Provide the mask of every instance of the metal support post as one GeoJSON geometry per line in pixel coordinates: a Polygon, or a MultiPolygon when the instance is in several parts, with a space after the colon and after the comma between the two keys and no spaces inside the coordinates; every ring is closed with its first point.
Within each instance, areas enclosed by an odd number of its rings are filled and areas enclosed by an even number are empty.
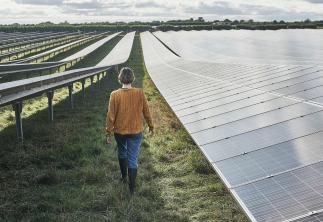
{"type": "Polygon", "coordinates": [[[23,142],[23,135],[22,120],[21,116],[22,108],[22,102],[20,101],[12,105],[15,112],[16,123],[16,127],[17,137],[19,141],[23,142]]]}
{"type": "Polygon", "coordinates": [[[84,78],[81,82],[82,86],[82,96],[84,100],[85,97],[85,80],[84,78]]]}
{"type": "Polygon", "coordinates": [[[52,91],[48,91],[50,92],[47,92],[48,103],[49,115],[49,119],[52,123],[54,119],[53,112],[53,102],[52,104],[54,92],[52,91]]]}
{"type": "Polygon", "coordinates": [[[73,95],[73,83],[70,85],[68,85],[69,95],[70,104],[72,109],[74,108],[73,95]]]}
{"type": "Polygon", "coordinates": [[[94,83],[94,76],[92,76],[90,77],[91,81],[91,90],[93,90],[93,86],[92,86],[94,83]]]}
{"type": "Polygon", "coordinates": [[[100,88],[100,77],[101,73],[96,75],[97,77],[97,86],[99,90],[100,88]]]}

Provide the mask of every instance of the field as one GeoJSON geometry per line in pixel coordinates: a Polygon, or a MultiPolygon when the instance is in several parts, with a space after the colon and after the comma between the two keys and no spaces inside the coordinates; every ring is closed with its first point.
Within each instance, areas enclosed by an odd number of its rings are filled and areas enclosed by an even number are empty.
{"type": "MultiPolygon", "coordinates": [[[[16,142],[14,115],[10,107],[0,108],[0,221],[7,221],[247,221],[246,217],[192,140],[161,96],[150,79],[143,62],[139,36],[136,36],[131,56],[126,65],[132,67],[136,74],[135,87],[144,87],[156,127],[156,134],[152,137],[146,132],[142,146],[138,176],[138,192],[133,198],[128,195],[128,187],[119,182],[119,172],[115,144],[108,147],[105,143],[104,125],[108,99],[111,92],[119,87],[116,78],[117,73],[110,71],[107,78],[102,80],[101,89],[87,84],[86,97],[83,101],[79,84],[74,84],[75,94],[75,108],[71,110],[67,97],[69,92],[65,89],[55,91],[54,122],[49,123],[47,113],[47,100],[46,96],[26,101],[23,108],[25,140],[23,147],[16,142]]],[[[99,57],[90,56],[73,68],[96,64],[99,57]]],[[[111,50],[113,44],[102,47],[94,53],[103,55],[111,50]]]]}

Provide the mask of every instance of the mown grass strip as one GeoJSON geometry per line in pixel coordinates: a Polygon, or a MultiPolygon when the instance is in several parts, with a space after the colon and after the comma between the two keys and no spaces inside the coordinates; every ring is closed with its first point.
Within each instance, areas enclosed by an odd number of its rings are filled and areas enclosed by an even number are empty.
{"type": "Polygon", "coordinates": [[[67,91],[62,91],[62,98],[57,98],[60,102],[55,105],[55,121],[51,125],[47,120],[47,110],[42,110],[46,104],[41,98],[33,101],[29,117],[24,119],[25,145],[20,147],[16,142],[14,125],[6,125],[7,119],[0,118],[1,124],[5,125],[0,132],[0,220],[9,221],[248,221],[221,181],[214,173],[201,153],[169,108],[152,83],[144,67],[139,36],[136,36],[131,56],[126,65],[134,69],[136,76],[135,87],[144,87],[149,103],[156,127],[156,136],[149,137],[146,130],[141,152],[138,176],[138,193],[131,199],[128,193],[128,187],[119,182],[119,172],[115,144],[108,146],[104,143],[105,137],[104,128],[107,105],[110,93],[119,87],[116,73],[110,72],[107,79],[102,82],[102,90],[89,93],[83,102],[79,93],[75,95],[75,109],[71,110],[65,98],[67,91]]]}

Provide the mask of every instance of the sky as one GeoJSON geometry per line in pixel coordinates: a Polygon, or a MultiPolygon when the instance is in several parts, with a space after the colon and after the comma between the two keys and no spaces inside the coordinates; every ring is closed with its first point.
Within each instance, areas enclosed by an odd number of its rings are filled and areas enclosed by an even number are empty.
{"type": "Polygon", "coordinates": [[[8,24],[17,23],[24,24],[37,23],[49,21],[57,23],[66,21],[70,23],[96,22],[135,21],[146,21],[161,20],[165,21],[173,19],[183,19],[203,17],[206,20],[240,19],[253,19],[258,21],[279,20],[291,21],[308,19],[315,20],[323,20],[323,0],[149,0],[50,0],[0,0],[0,24],[8,24]]]}

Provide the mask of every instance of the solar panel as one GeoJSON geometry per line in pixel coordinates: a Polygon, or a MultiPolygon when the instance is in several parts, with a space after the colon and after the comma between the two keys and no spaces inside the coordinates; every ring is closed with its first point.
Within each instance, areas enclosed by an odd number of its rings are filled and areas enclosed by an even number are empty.
{"type": "Polygon", "coordinates": [[[269,176],[292,170],[321,161],[321,157],[323,156],[323,142],[322,140],[323,132],[318,132],[313,134],[312,134],[289,141],[271,146],[248,153],[244,155],[235,156],[235,157],[214,163],[215,167],[223,174],[226,175],[226,180],[231,188],[246,183],[248,183],[265,178],[269,176]]]}
{"type": "Polygon", "coordinates": [[[212,127],[203,129],[199,132],[191,133],[194,138],[198,144],[206,144],[225,139],[235,136],[262,129],[262,128],[269,127],[282,123],[286,121],[291,121],[298,118],[304,117],[313,113],[317,112],[322,111],[322,108],[313,106],[305,105],[301,103],[279,109],[278,108],[272,111],[237,120],[232,122],[228,121],[227,123],[223,119],[224,123],[219,125],[215,125],[216,127],[212,127]]]}
{"type": "Polygon", "coordinates": [[[225,159],[231,158],[239,155],[243,155],[249,152],[261,149],[277,144],[296,139],[305,135],[309,135],[323,130],[322,122],[323,120],[323,112],[320,112],[298,118],[287,121],[267,127],[262,128],[242,134],[234,136],[230,138],[225,138],[221,140],[213,142],[208,143],[201,146],[208,154],[213,162],[219,161],[225,159]]]}
{"type": "Polygon", "coordinates": [[[269,94],[259,94],[261,95],[251,97],[233,102],[221,105],[211,108],[195,113],[180,117],[181,121],[185,124],[193,123],[200,120],[205,120],[211,117],[212,117],[226,113],[226,112],[237,111],[239,112],[239,109],[242,109],[246,107],[251,106],[258,104],[265,103],[265,102],[278,99],[277,97],[269,94]]]}
{"type": "MultiPolygon", "coordinates": [[[[322,92],[323,86],[321,85],[316,85],[316,82],[314,82],[315,85],[304,88],[296,88],[296,90],[293,86],[291,90],[285,90],[284,93],[295,96],[301,98],[310,100],[308,99],[310,99],[322,96],[323,94],[323,90],[322,92]]],[[[281,94],[281,91],[280,92],[281,94]]]]}
{"type": "Polygon", "coordinates": [[[282,81],[278,83],[269,85],[262,87],[269,91],[275,90],[276,89],[280,89],[286,87],[291,87],[295,85],[304,83],[304,82],[313,80],[322,78],[323,76],[323,72],[322,71],[318,72],[312,73],[309,75],[303,75],[299,77],[282,81]]]}
{"type": "Polygon", "coordinates": [[[293,105],[298,102],[292,100],[288,100],[284,98],[276,98],[278,99],[268,101],[266,102],[260,103],[236,110],[211,117],[185,125],[190,133],[196,133],[200,131],[204,131],[211,128],[217,127],[244,119],[252,117],[258,117],[266,119],[271,115],[276,116],[278,111],[286,111],[294,107],[299,108],[299,105],[303,108],[306,108],[303,104],[293,105]],[[295,105],[292,107],[290,106],[295,105]]]}
{"type": "Polygon", "coordinates": [[[294,222],[319,222],[323,221],[323,212],[318,212],[320,213],[314,212],[312,213],[311,213],[307,216],[297,219],[294,220],[294,222]]]}
{"type": "Polygon", "coordinates": [[[311,100],[313,101],[321,104],[323,104],[323,96],[318,97],[311,100]]]}
{"type": "Polygon", "coordinates": [[[273,222],[286,220],[309,214],[317,209],[323,209],[323,200],[322,202],[323,194],[323,162],[318,163],[268,178],[235,188],[233,190],[258,221],[273,221],[273,222]]]}
{"type": "Polygon", "coordinates": [[[246,65],[192,61],[177,57],[169,51],[153,36],[149,32],[141,33],[145,63],[148,71],[153,81],[194,141],[200,148],[252,221],[321,221],[323,208],[323,139],[323,107],[320,103],[323,99],[322,71],[320,67],[311,66],[273,65],[246,65]]]}

